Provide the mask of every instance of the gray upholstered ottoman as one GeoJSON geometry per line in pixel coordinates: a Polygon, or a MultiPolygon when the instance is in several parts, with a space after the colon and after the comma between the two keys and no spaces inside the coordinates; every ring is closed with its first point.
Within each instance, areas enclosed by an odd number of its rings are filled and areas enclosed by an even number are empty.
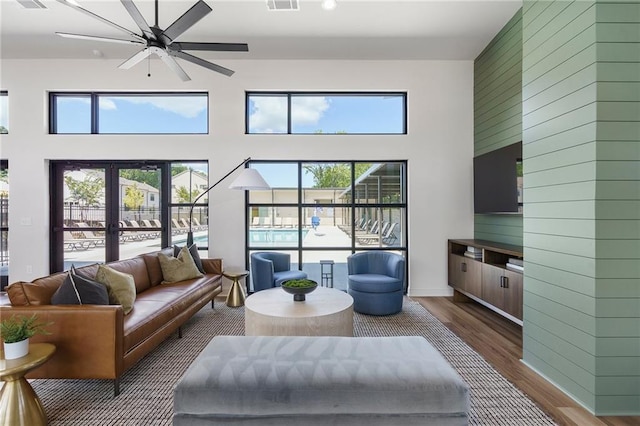
{"type": "Polygon", "coordinates": [[[173,422],[174,426],[219,424],[242,425],[404,425],[466,425],[469,406],[469,388],[442,356],[422,337],[405,336],[399,337],[216,336],[205,348],[174,387],[174,409],[173,422]]]}

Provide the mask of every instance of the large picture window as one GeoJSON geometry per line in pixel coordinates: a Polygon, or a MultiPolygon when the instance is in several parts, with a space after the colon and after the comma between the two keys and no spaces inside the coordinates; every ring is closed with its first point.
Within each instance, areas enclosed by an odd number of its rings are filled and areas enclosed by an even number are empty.
{"type": "Polygon", "coordinates": [[[391,93],[293,93],[249,92],[246,96],[246,134],[403,134],[407,134],[406,107],[406,93],[395,92],[391,93]]]}
{"type": "Polygon", "coordinates": [[[346,290],[347,274],[347,257],[356,251],[375,250],[392,251],[406,256],[407,246],[406,161],[372,162],[343,161],[335,162],[271,161],[252,161],[249,166],[258,170],[270,186],[270,190],[253,190],[248,192],[246,238],[247,260],[251,253],[259,251],[274,251],[290,253],[292,267],[307,272],[308,276],[320,283],[325,277],[327,265],[331,265],[331,284],[335,288],[346,290]]]}
{"type": "Polygon", "coordinates": [[[55,134],[208,134],[208,93],[98,93],[50,93],[50,133],[55,134]]]}

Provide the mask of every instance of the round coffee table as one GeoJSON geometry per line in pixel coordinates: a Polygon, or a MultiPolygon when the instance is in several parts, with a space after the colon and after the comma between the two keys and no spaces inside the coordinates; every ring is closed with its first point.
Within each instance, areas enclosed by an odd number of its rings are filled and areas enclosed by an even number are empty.
{"type": "Polygon", "coordinates": [[[0,425],[47,426],[46,414],[38,397],[29,383],[23,376],[45,362],[55,353],[55,345],[47,343],[29,344],[29,353],[21,358],[5,360],[3,355],[0,361],[0,379],[5,382],[0,393],[0,407],[2,407],[0,418],[0,425]]]}
{"type": "Polygon", "coordinates": [[[250,336],[353,336],[353,298],[348,294],[339,290],[321,287],[306,295],[306,301],[294,302],[293,297],[279,287],[256,292],[245,299],[245,335],[250,336]]]}

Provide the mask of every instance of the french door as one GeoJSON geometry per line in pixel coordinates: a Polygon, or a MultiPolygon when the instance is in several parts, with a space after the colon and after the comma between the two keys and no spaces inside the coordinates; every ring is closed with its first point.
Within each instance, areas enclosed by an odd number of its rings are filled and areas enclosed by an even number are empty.
{"type": "Polygon", "coordinates": [[[50,258],[51,273],[70,269],[72,265],[77,266],[106,262],[133,257],[139,254],[154,251],[169,244],[169,203],[165,201],[170,198],[170,163],[161,161],[91,161],[87,162],[71,161],[52,161],[50,170],[51,194],[50,239],[51,243],[50,258]]]}

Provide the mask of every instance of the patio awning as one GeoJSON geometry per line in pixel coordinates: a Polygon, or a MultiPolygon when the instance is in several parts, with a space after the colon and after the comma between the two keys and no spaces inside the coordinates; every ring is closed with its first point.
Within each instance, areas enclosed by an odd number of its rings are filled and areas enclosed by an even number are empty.
{"type": "MultiPolygon", "coordinates": [[[[355,180],[355,188],[353,192],[354,200],[361,203],[365,202],[376,203],[395,201],[400,201],[403,186],[402,177],[402,171],[403,163],[375,163],[364,173],[355,180]]],[[[340,194],[340,198],[349,198],[351,195],[351,188],[347,188],[340,194]]]]}

